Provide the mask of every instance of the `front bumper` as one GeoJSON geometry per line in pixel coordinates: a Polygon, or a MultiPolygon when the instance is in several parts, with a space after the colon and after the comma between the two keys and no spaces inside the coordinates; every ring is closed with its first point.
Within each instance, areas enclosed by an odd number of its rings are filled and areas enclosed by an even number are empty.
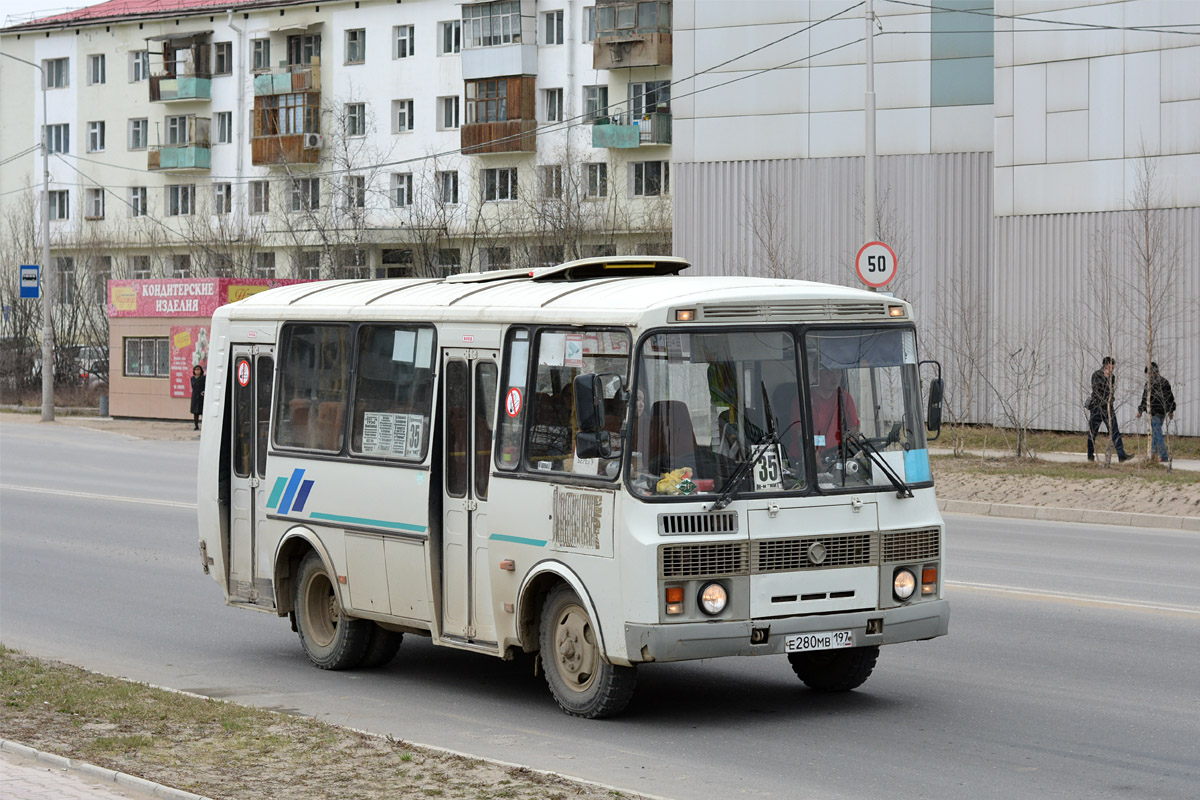
{"type": "Polygon", "coordinates": [[[630,663],[692,660],[737,655],[766,655],[785,653],[785,638],[791,634],[841,630],[852,630],[855,647],[880,645],[927,639],[948,634],[949,600],[941,599],[891,609],[770,619],[667,624],[625,624],[625,638],[630,663]],[[770,632],[764,643],[751,644],[752,629],[766,629],[770,632]],[[881,633],[866,634],[867,621],[883,619],[881,633]]]}

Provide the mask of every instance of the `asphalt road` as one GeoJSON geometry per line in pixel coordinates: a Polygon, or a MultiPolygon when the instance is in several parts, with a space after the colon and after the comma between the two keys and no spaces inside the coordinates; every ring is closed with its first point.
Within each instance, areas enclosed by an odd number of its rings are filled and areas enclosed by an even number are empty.
{"type": "Polygon", "coordinates": [[[885,648],[875,673],[859,692],[827,698],[805,691],[782,657],[649,665],[640,669],[638,693],[626,715],[610,721],[581,721],[560,714],[529,659],[506,662],[432,646],[418,637],[407,637],[398,659],[383,670],[331,673],[310,667],[285,619],[224,607],[216,584],[201,572],[193,510],[196,443],[141,440],[55,425],[5,424],[0,417],[0,642],[32,653],[161,685],[318,717],[331,722],[673,798],[746,797],[1196,798],[1200,773],[1200,534],[950,515],[951,634],[935,641],[885,648]]]}

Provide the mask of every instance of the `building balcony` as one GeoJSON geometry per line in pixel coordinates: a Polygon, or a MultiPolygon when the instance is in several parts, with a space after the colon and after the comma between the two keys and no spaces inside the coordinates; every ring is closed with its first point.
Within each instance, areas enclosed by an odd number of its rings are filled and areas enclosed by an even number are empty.
{"type": "Polygon", "coordinates": [[[169,145],[150,148],[148,152],[148,169],[158,171],[206,171],[211,169],[211,150],[208,143],[201,144],[193,143],[185,145],[169,145]]]}
{"type": "Polygon", "coordinates": [[[601,148],[630,149],[651,145],[669,145],[672,141],[672,120],[670,112],[656,111],[636,116],[631,119],[629,115],[616,115],[598,118],[592,128],[592,147],[601,148]]]}
{"type": "Polygon", "coordinates": [[[285,65],[277,69],[264,72],[256,72],[253,79],[254,93],[255,97],[320,91],[320,71],[319,58],[314,58],[310,64],[285,65]]]}
{"type": "Polygon", "coordinates": [[[593,44],[593,69],[611,69],[650,66],[671,66],[673,58],[672,33],[655,33],[653,34],[627,34],[610,36],[603,39],[597,37],[593,44]]]}
{"type": "Polygon", "coordinates": [[[193,74],[189,75],[179,75],[160,74],[149,77],[149,98],[151,102],[165,102],[211,100],[211,78],[206,75],[193,74]]]}
{"type": "Polygon", "coordinates": [[[535,152],[537,121],[533,119],[518,119],[498,122],[489,122],[461,125],[461,150],[464,155],[477,155],[519,152],[535,152]]]}
{"type": "Polygon", "coordinates": [[[319,163],[324,142],[321,134],[309,133],[296,133],[264,136],[253,136],[251,140],[252,156],[252,164],[256,166],[287,166],[299,164],[314,164],[319,163]]]}

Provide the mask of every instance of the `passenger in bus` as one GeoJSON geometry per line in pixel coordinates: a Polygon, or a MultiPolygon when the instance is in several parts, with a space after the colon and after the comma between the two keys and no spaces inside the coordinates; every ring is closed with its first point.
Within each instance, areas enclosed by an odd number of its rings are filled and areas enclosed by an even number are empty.
{"type": "Polygon", "coordinates": [[[716,362],[708,366],[709,393],[714,409],[722,409],[717,414],[717,438],[713,448],[717,455],[739,462],[749,456],[751,446],[762,439],[763,429],[749,419],[738,398],[736,368],[730,362],[716,362]]]}
{"type": "Polygon", "coordinates": [[[860,422],[853,397],[843,386],[843,371],[820,366],[816,372],[812,387],[813,439],[819,462],[832,460],[839,453],[841,446],[849,437],[858,434],[860,422]]]}

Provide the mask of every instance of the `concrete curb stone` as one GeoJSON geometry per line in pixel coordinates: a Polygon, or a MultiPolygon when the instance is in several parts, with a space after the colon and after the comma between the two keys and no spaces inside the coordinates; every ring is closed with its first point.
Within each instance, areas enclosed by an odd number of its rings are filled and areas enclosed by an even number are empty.
{"type": "Polygon", "coordinates": [[[0,750],[11,752],[48,764],[58,769],[75,771],[97,780],[114,783],[121,786],[167,800],[210,800],[203,796],[159,784],[133,775],[104,768],[85,762],[42,751],[10,740],[0,739],[0,750]]]}
{"type": "Polygon", "coordinates": [[[960,500],[938,500],[938,506],[943,512],[1050,521],[1116,525],[1200,532],[1200,517],[1189,517],[1140,513],[1048,507],[960,500]]]}

